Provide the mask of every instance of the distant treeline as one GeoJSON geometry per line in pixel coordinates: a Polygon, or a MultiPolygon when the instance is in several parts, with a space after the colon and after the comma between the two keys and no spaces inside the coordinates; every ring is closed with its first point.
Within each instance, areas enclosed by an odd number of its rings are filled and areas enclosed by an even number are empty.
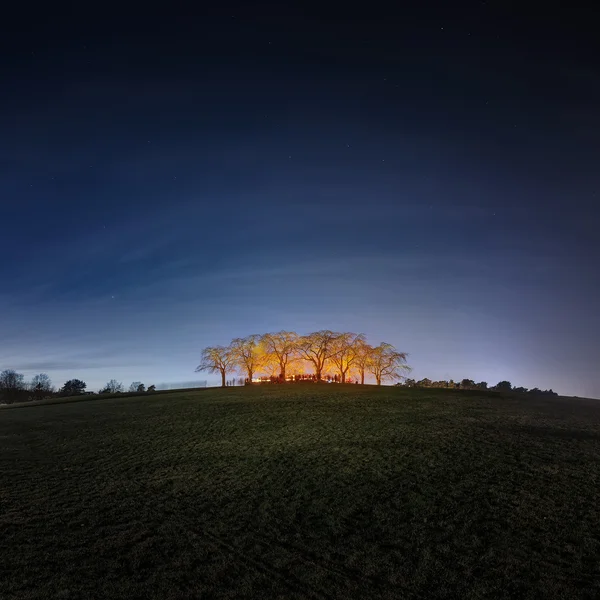
{"type": "Polygon", "coordinates": [[[470,379],[462,379],[459,383],[452,380],[433,381],[426,378],[418,381],[411,379],[407,379],[401,384],[405,387],[434,388],[456,389],[469,390],[486,390],[506,392],[526,393],[544,395],[559,395],[551,389],[547,390],[541,390],[537,388],[513,387],[509,381],[502,381],[492,387],[488,387],[488,383],[483,381],[478,383],[470,379]]]}
{"type": "MultiPolygon", "coordinates": [[[[64,383],[57,391],[47,373],[41,373],[33,377],[31,381],[27,382],[24,375],[8,368],[0,373],[0,403],[9,404],[17,402],[26,402],[61,396],[92,395],[96,393],[86,391],[87,384],[79,379],[72,379],[64,383]]],[[[102,394],[120,394],[126,391],[122,383],[112,379],[97,393],[102,394]]],[[[151,393],[157,390],[155,385],[145,386],[141,381],[132,382],[127,391],[131,393],[151,393]]]]}

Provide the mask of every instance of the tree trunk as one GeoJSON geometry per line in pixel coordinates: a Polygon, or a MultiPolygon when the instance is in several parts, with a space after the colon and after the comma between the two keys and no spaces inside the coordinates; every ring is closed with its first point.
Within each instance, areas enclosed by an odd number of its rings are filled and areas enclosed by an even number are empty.
{"type": "Polygon", "coordinates": [[[248,379],[249,383],[252,383],[253,377],[253,371],[251,369],[247,369],[248,379]]]}
{"type": "Polygon", "coordinates": [[[376,376],[376,381],[377,385],[381,385],[381,376],[376,376]]]}
{"type": "Polygon", "coordinates": [[[321,369],[316,369],[316,374],[315,372],[316,377],[316,381],[319,382],[321,381],[321,369]]]}
{"type": "Polygon", "coordinates": [[[346,373],[345,371],[341,371],[341,383],[345,383],[346,381],[346,373]]]}
{"type": "Polygon", "coordinates": [[[280,364],[280,374],[281,382],[284,383],[286,382],[286,366],[282,364],[280,364]]]}
{"type": "Polygon", "coordinates": [[[365,372],[363,369],[361,372],[361,384],[364,385],[365,379],[365,372]]]}
{"type": "Polygon", "coordinates": [[[222,385],[221,387],[226,387],[226,373],[225,369],[221,369],[222,385]]]}

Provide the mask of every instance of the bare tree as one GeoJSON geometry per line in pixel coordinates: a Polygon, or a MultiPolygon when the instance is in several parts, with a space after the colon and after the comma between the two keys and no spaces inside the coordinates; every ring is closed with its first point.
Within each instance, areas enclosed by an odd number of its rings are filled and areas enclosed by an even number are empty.
{"type": "Polygon", "coordinates": [[[121,393],[125,390],[122,383],[118,382],[114,379],[111,379],[106,385],[99,393],[108,393],[112,394],[121,393]]]}
{"type": "Polygon", "coordinates": [[[213,373],[221,373],[222,387],[226,387],[226,374],[230,371],[234,364],[234,361],[230,347],[218,346],[204,348],[202,352],[200,365],[196,368],[196,372],[205,371],[213,373]]]}
{"type": "Polygon", "coordinates": [[[373,349],[373,347],[363,340],[359,340],[356,344],[356,356],[352,367],[359,373],[361,380],[361,384],[365,384],[365,377],[373,349]]]}
{"type": "Polygon", "coordinates": [[[334,356],[337,351],[335,343],[340,334],[327,330],[323,330],[300,337],[298,344],[298,350],[301,357],[310,362],[314,367],[317,382],[321,380],[322,373],[328,361],[334,356]]]}
{"type": "Polygon", "coordinates": [[[230,345],[230,350],[233,364],[237,367],[245,372],[248,380],[251,384],[255,371],[260,368],[264,361],[264,351],[261,345],[261,335],[251,335],[244,338],[235,338],[230,345]]]}
{"type": "Polygon", "coordinates": [[[45,373],[41,373],[34,376],[30,384],[30,388],[36,398],[42,398],[47,396],[53,393],[54,389],[50,377],[45,373]]]}
{"type": "Polygon", "coordinates": [[[267,333],[262,336],[262,342],[266,353],[271,356],[273,361],[276,362],[279,368],[279,376],[282,382],[286,382],[286,369],[297,359],[298,345],[299,337],[297,333],[288,331],[281,331],[273,333],[267,333]]]}
{"type": "Polygon", "coordinates": [[[10,403],[19,400],[20,397],[25,389],[24,376],[11,369],[7,369],[0,373],[0,392],[4,400],[10,403]]]}
{"type": "Polygon", "coordinates": [[[369,359],[367,363],[367,368],[375,377],[377,385],[381,385],[382,381],[389,380],[400,379],[404,373],[410,370],[406,363],[407,353],[397,351],[391,344],[386,343],[382,343],[371,350],[369,359]]]}
{"type": "Polygon", "coordinates": [[[366,342],[364,334],[356,334],[347,332],[339,335],[333,345],[335,351],[331,358],[331,361],[339,372],[341,383],[345,383],[348,374],[354,366],[359,358],[359,354],[362,344],[366,342]]]}
{"type": "Polygon", "coordinates": [[[128,391],[131,393],[138,392],[145,392],[145,386],[142,382],[136,381],[137,382],[132,382],[130,386],[128,391]]]}
{"type": "Polygon", "coordinates": [[[24,380],[24,376],[11,369],[7,369],[0,373],[0,390],[7,391],[21,390],[25,388],[24,380]]]}

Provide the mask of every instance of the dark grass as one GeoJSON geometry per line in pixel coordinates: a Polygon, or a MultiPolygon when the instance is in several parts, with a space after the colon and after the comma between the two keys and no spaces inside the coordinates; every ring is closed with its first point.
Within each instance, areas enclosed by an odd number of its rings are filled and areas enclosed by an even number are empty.
{"type": "Polygon", "coordinates": [[[239,388],[44,405],[0,412],[0,598],[128,598],[600,598],[600,402],[562,399],[517,398],[457,392],[352,386],[306,386],[239,388]]]}

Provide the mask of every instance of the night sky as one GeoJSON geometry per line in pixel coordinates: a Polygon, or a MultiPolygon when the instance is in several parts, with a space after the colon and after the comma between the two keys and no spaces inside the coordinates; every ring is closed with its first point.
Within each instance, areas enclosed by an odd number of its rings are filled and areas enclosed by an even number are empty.
{"type": "Polygon", "coordinates": [[[527,17],[502,8],[501,2],[418,4],[403,14],[303,15],[278,6],[231,6],[198,19],[164,14],[29,15],[0,25],[0,215],[0,366],[30,375],[46,371],[57,386],[76,376],[95,390],[111,378],[157,384],[206,378],[193,374],[204,346],[228,343],[232,337],[288,328],[302,333],[323,328],[364,332],[372,343],[387,341],[408,354],[415,379],[471,379],[553,389],[563,394],[600,397],[600,238],[600,79],[598,37],[593,14],[547,11],[527,17]]]}

